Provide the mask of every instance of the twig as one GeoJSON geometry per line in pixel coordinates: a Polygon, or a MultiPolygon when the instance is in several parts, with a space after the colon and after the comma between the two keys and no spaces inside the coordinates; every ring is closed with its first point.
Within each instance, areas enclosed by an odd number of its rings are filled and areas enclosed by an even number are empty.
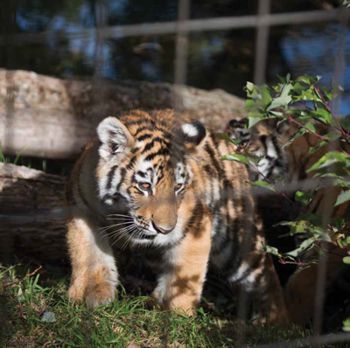
{"type": "Polygon", "coordinates": [[[41,264],[39,267],[38,267],[33,271],[29,273],[28,272],[24,278],[33,276],[34,275],[39,272],[42,268],[41,264]]]}
{"type": "Polygon", "coordinates": [[[305,127],[302,123],[296,120],[292,115],[288,115],[288,121],[289,121],[293,123],[299,127],[305,129],[310,133],[311,133],[317,137],[321,140],[326,141],[328,140],[327,137],[325,137],[319,134],[318,133],[306,128],[305,127]]]}

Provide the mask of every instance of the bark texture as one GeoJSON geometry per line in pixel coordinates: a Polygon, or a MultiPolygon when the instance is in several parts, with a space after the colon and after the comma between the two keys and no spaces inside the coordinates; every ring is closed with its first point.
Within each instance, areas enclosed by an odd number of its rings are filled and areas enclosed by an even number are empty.
{"type": "Polygon", "coordinates": [[[0,163],[0,260],[11,261],[15,255],[21,257],[25,256],[38,261],[58,261],[66,258],[65,225],[64,193],[65,179],[59,176],[47,174],[43,172],[25,167],[12,164],[0,163]]]}
{"type": "Polygon", "coordinates": [[[65,80],[41,75],[31,72],[17,70],[11,71],[0,69],[0,143],[4,153],[11,154],[57,159],[71,158],[78,154],[85,143],[95,135],[95,127],[100,120],[107,116],[113,115],[119,112],[135,108],[157,109],[162,108],[176,108],[180,118],[184,116],[200,120],[208,126],[220,131],[229,119],[242,117],[244,101],[221,90],[207,91],[194,88],[163,83],[153,83],[130,81],[124,81],[116,83],[94,79],[88,80],[65,80]]]}

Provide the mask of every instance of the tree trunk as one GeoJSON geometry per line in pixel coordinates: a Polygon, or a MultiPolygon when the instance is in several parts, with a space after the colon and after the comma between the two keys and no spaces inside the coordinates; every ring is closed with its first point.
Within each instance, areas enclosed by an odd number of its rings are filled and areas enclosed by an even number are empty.
{"type": "Polygon", "coordinates": [[[208,126],[218,130],[222,129],[229,119],[242,117],[243,111],[243,104],[242,100],[221,90],[208,91],[182,86],[175,86],[164,83],[153,83],[129,81],[114,83],[95,79],[82,81],[58,79],[24,71],[11,71],[0,69],[0,144],[4,153],[25,156],[31,156],[55,159],[63,159],[73,157],[79,153],[83,145],[91,138],[95,136],[95,128],[98,122],[105,117],[123,111],[134,108],[175,108],[180,117],[187,116],[200,120],[208,126]]]}
{"type": "Polygon", "coordinates": [[[65,237],[65,222],[66,212],[64,206],[64,193],[65,179],[59,176],[47,174],[43,172],[25,167],[8,164],[0,163],[0,260],[11,261],[15,255],[21,257],[25,256],[38,261],[56,261],[66,259],[67,255],[65,237]]]}

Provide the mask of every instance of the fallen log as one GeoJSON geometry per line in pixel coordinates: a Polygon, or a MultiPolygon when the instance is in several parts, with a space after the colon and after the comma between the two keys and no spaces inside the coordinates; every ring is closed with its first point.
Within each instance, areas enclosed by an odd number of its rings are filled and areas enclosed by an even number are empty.
{"type": "Polygon", "coordinates": [[[30,156],[54,159],[64,159],[76,156],[87,141],[95,135],[95,127],[102,118],[133,108],[146,108],[151,109],[175,107],[180,117],[184,115],[199,119],[207,125],[219,130],[229,119],[242,117],[244,101],[221,90],[206,91],[195,88],[183,86],[176,86],[165,83],[153,83],[130,81],[124,81],[116,83],[93,79],[80,81],[76,80],[66,80],[40,75],[32,72],[22,71],[11,71],[0,69],[0,145],[4,153],[25,156],[30,156]]]}
{"type": "MultiPolygon", "coordinates": [[[[0,262],[4,260],[11,261],[14,256],[23,257],[40,262],[45,261],[67,261],[67,252],[65,239],[67,210],[64,203],[64,196],[66,177],[54,175],[26,167],[7,163],[0,163],[0,262]]],[[[271,228],[274,223],[284,220],[288,217],[293,218],[292,214],[297,214],[287,200],[282,200],[280,195],[258,195],[258,206],[269,232],[267,238],[275,246],[278,235],[274,235],[271,228]]]]}
{"type": "Polygon", "coordinates": [[[0,261],[12,261],[15,256],[28,258],[39,261],[52,261],[65,260],[67,255],[65,237],[65,224],[66,212],[64,206],[64,194],[65,178],[25,167],[6,163],[0,163],[0,261]]]}
{"type": "MultiPolygon", "coordinates": [[[[97,123],[104,117],[133,108],[175,108],[180,116],[189,116],[200,120],[209,126],[218,129],[230,119],[234,117],[242,117],[243,101],[221,90],[205,91],[190,87],[127,81],[115,83],[93,79],[80,81],[58,79],[24,71],[11,71],[0,69],[0,152],[23,156],[30,156],[53,159],[65,159],[75,157],[87,141],[94,136],[97,123]]],[[[0,258],[9,259],[15,254],[41,260],[57,260],[66,258],[65,229],[65,212],[63,206],[65,178],[24,167],[7,164],[0,164],[0,258]]]]}

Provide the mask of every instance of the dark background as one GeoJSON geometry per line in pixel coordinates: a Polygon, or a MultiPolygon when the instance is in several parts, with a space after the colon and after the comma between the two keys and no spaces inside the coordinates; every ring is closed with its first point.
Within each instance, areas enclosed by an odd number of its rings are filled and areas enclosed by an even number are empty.
{"type": "MultiPolygon", "coordinates": [[[[143,80],[157,82],[174,82],[175,35],[144,36],[102,40],[97,48],[95,33],[83,39],[71,36],[83,28],[93,28],[99,25],[106,26],[172,21],[177,19],[178,0],[4,0],[1,6],[0,35],[2,39],[0,49],[0,67],[11,69],[23,69],[54,76],[80,78],[98,75],[112,80],[121,79],[143,80]],[[39,33],[47,31],[48,35],[39,42],[25,42],[15,45],[16,37],[8,35],[19,33],[39,33]],[[99,51],[99,63],[95,60],[99,51]],[[55,35],[64,32],[63,36],[55,35]]],[[[344,88],[339,110],[341,114],[350,114],[350,41],[349,26],[346,27],[345,40],[341,41],[340,36],[341,27],[338,22],[327,21],[308,24],[300,24],[271,27],[270,31],[266,73],[266,82],[274,82],[278,75],[286,75],[289,71],[292,75],[308,74],[321,75],[323,83],[330,87],[332,83],[335,57],[343,48],[345,63],[344,70],[340,81],[344,88]]],[[[224,31],[210,31],[190,33],[187,63],[187,84],[204,89],[221,88],[236,95],[244,96],[243,87],[248,80],[253,82],[256,28],[247,28],[224,31]]],[[[195,19],[253,15],[258,13],[258,0],[193,0],[190,4],[190,18],[195,19]]],[[[330,10],[340,6],[341,0],[271,0],[271,13],[289,13],[297,11],[330,10]]]]}

